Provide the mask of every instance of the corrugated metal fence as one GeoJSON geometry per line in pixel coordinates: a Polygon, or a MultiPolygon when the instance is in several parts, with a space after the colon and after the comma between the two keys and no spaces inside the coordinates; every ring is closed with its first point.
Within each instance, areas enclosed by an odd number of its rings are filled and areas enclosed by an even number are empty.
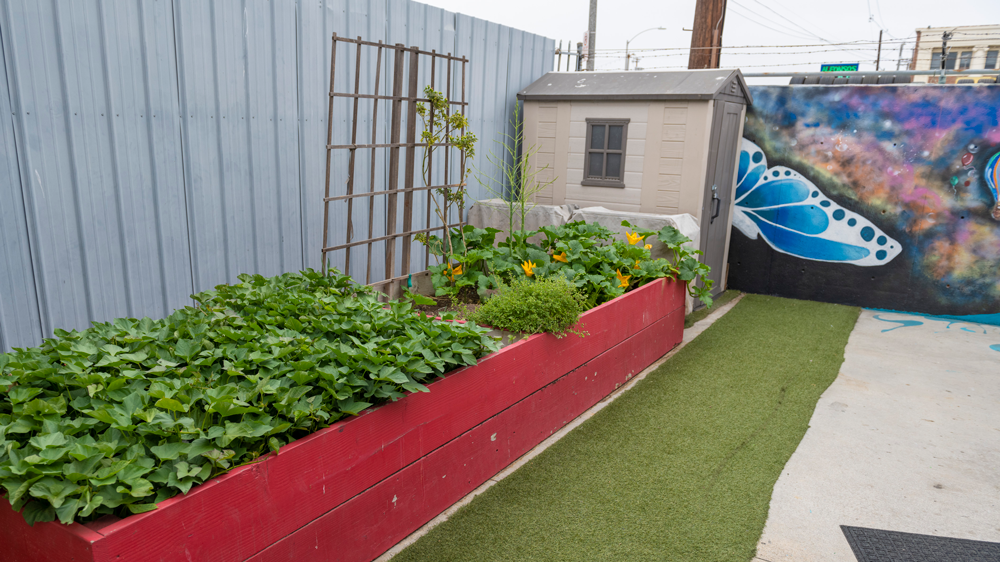
{"type": "MultiPolygon", "coordinates": [[[[514,29],[404,0],[0,0],[0,31],[5,72],[0,74],[0,115],[11,115],[10,126],[0,127],[0,351],[37,344],[57,328],[82,328],[118,317],[161,317],[190,302],[189,294],[231,281],[242,271],[270,275],[320,265],[330,42],[333,33],[450,52],[471,59],[468,86],[471,128],[480,138],[478,150],[484,154],[506,128],[516,92],[552,67],[554,41],[514,29]]],[[[348,134],[349,108],[339,104],[335,134],[348,134]]],[[[423,270],[422,252],[414,252],[414,270],[423,270]]],[[[344,228],[331,229],[331,243],[338,243],[344,228]]],[[[345,77],[354,67],[337,62],[345,77]]],[[[346,218],[333,213],[333,225],[346,218]]]]}

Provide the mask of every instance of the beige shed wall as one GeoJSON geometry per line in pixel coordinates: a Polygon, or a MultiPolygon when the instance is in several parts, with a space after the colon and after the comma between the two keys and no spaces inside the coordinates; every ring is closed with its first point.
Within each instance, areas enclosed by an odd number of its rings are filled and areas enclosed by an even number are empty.
{"type": "Polygon", "coordinates": [[[542,182],[555,181],[536,196],[536,203],[557,205],[572,203],[581,206],[601,206],[615,210],[663,214],[689,213],[700,220],[704,190],[713,101],[648,102],[642,101],[608,102],[565,102],[525,102],[525,146],[535,145],[539,150],[530,163],[535,169],[547,168],[539,172],[537,179],[542,182]],[[627,137],[624,181],[625,188],[585,186],[581,184],[584,172],[587,118],[626,118],[630,120],[627,137]]]}

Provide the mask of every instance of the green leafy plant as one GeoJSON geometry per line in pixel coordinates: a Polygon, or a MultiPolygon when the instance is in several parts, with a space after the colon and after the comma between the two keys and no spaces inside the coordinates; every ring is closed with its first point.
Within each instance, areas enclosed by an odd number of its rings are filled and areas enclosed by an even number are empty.
{"type": "Polygon", "coordinates": [[[421,306],[433,306],[437,304],[434,300],[426,296],[422,295],[418,293],[415,293],[408,289],[404,290],[404,298],[410,301],[415,305],[421,306]]]}
{"type": "Polygon", "coordinates": [[[491,151],[486,158],[495,172],[492,176],[477,168],[476,179],[485,190],[506,203],[508,230],[508,238],[494,247],[495,236],[501,231],[492,228],[478,229],[468,226],[451,232],[450,239],[442,239],[432,235],[419,237],[435,255],[442,256],[442,264],[431,268],[437,296],[448,295],[454,297],[466,286],[474,287],[482,301],[504,281],[510,282],[517,277],[522,263],[545,259],[544,254],[538,247],[526,241],[538,231],[528,231],[523,228],[526,215],[534,206],[535,195],[554,182],[555,178],[542,182],[537,175],[548,167],[536,168],[532,162],[539,149],[537,145],[525,145],[523,123],[519,104],[515,104],[513,116],[510,122],[513,133],[503,133],[496,142],[501,147],[498,152],[491,151]]]}
{"type": "Polygon", "coordinates": [[[550,332],[561,338],[566,332],[585,335],[573,329],[585,308],[583,296],[577,291],[575,286],[563,279],[554,277],[535,281],[524,279],[517,279],[509,285],[502,285],[496,294],[468,315],[470,320],[504,330],[523,333],[537,333],[550,332]]]}
{"type": "Polygon", "coordinates": [[[375,292],[336,272],[328,276],[311,270],[269,278],[242,274],[240,283],[193,295],[199,306],[182,308],[163,320],[120,319],[81,331],[61,331],[38,347],[0,354],[0,481],[10,502],[31,523],[59,519],[63,524],[109,514],[126,515],[155,509],[157,503],[238,465],[247,463],[348,415],[355,415],[374,404],[403,397],[406,392],[426,391],[425,382],[499,348],[485,329],[469,324],[437,321],[413,313],[411,303],[380,302],[375,292]]]}
{"type": "MultiPolygon", "coordinates": [[[[494,246],[495,238],[499,230],[492,228],[480,229],[466,224],[461,230],[453,229],[451,233],[451,245],[453,252],[447,261],[429,268],[431,274],[436,296],[449,296],[455,299],[465,287],[473,288],[481,300],[485,300],[489,293],[499,287],[499,278],[491,273],[488,266],[494,261],[497,250],[494,246]]],[[[440,256],[445,253],[443,241],[435,237],[431,237],[426,241],[433,254],[438,251],[440,256]]]]}
{"type": "Polygon", "coordinates": [[[467,284],[478,283],[483,296],[503,283],[511,284],[515,279],[541,279],[549,277],[560,277],[575,285],[582,295],[587,308],[601,304],[656,279],[664,277],[677,278],[687,282],[690,294],[710,305],[712,281],[707,278],[709,268],[697,260],[698,250],[688,250],[683,244],[691,241],[672,226],[667,226],[659,231],[638,228],[626,221],[621,224],[630,229],[625,240],[614,240],[614,232],[601,225],[579,221],[563,225],[543,227],[536,231],[524,231],[525,243],[505,241],[491,249],[486,245],[494,239],[492,235],[477,239],[476,253],[468,254],[483,259],[473,267],[463,267],[451,286],[443,275],[453,274],[456,270],[443,266],[435,269],[434,283],[440,295],[467,284]],[[671,253],[672,259],[651,259],[651,237],[659,239],[671,253]],[[539,244],[527,243],[526,239],[540,233],[545,238],[539,244]]]}
{"type": "Polygon", "coordinates": [[[669,225],[658,231],[654,231],[633,226],[627,221],[623,221],[622,225],[630,228],[636,233],[644,237],[655,235],[660,242],[666,246],[673,256],[673,264],[671,268],[678,279],[687,282],[687,288],[690,295],[701,300],[707,307],[712,305],[711,289],[715,282],[707,277],[710,271],[709,266],[700,262],[697,256],[704,254],[699,250],[690,250],[684,244],[693,241],[675,228],[669,225]]]}

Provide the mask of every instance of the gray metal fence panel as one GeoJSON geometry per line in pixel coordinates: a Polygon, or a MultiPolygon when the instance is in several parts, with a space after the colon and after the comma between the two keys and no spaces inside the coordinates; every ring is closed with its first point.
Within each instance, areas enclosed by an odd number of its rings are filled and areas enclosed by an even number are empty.
{"type": "MultiPolygon", "coordinates": [[[[406,0],[220,0],[212,3],[199,0],[0,0],[4,69],[0,106],[13,120],[0,134],[3,157],[0,161],[0,268],[0,350],[37,343],[56,328],[79,329],[118,317],[161,317],[190,302],[189,294],[231,281],[242,271],[269,275],[320,265],[331,34],[410,45],[471,57],[466,89],[480,152],[504,129],[517,90],[543,74],[555,48],[551,40],[406,0]]],[[[349,142],[352,100],[337,99],[334,142],[349,142]]],[[[346,207],[332,204],[330,245],[345,241],[346,207]]],[[[358,142],[371,140],[371,100],[359,103],[358,142]]],[[[368,236],[367,202],[353,205],[354,240],[368,236]]],[[[344,189],[347,151],[335,151],[331,190],[344,189]]],[[[374,88],[375,49],[362,56],[361,91],[374,88]]],[[[338,90],[349,88],[355,60],[338,56],[338,90]]],[[[355,185],[355,191],[384,188],[386,159],[378,153],[373,184],[355,185]]],[[[389,104],[383,101],[375,128],[380,143],[388,139],[389,104]]],[[[352,249],[352,274],[363,276],[367,247],[352,249]]],[[[390,87],[392,57],[384,52],[380,77],[382,93],[390,87]]],[[[385,228],[384,198],[378,198],[372,213],[375,233],[385,228]]],[[[374,244],[373,281],[383,274],[384,243],[374,244]]],[[[411,271],[423,270],[423,249],[413,246],[411,271]]],[[[371,170],[371,154],[359,151],[356,167],[371,170]]],[[[415,213],[426,213],[426,197],[414,197],[415,213]]],[[[429,68],[420,68],[421,88],[430,82],[429,68]]],[[[436,85],[444,91],[444,76],[437,76],[436,85]]],[[[482,195],[473,181],[471,197],[482,195]]]]}
{"type": "MultiPolygon", "coordinates": [[[[17,150],[13,130],[15,124],[5,71],[0,73],[0,115],[3,119],[0,129],[0,228],[0,320],[0,350],[31,345],[40,340],[42,333],[32,270],[25,210],[20,185],[20,173],[17,150]]],[[[0,61],[5,53],[4,46],[0,43],[0,61]]],[[[1,21],[5,14],[0,14],[1,21]]]]}
{"type": "Polygon", "coordinates": [[[287,149],[298,145],[295,66],[290,54],[296,52],[295,5],[290,2],[262,2],[175,0],[174,6],[186,192],[195,292],[233,281],[238,273],[249,272],[270,275],[301,268],[301,229],[299,214],[299,177],[296,156],[287,149]]]}
{"type": "Polygon", "coordinates": [[[20,189],[25,203],[42,332],[50,335],[54,328],[86,328],[91,321],[126,316],[161,316],[187,301],[191,288],[180,163],[176,109],[175,71],[169,3],[125,3],[10,0],[3,3],[6,68],[10,96],[14,103],[14,131],[22,157],[20,189]]]}

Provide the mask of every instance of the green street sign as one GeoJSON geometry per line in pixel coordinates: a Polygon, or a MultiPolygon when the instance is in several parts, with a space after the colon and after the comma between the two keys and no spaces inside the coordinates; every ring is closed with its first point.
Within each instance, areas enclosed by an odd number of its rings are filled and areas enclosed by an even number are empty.
{"type": "Polygon", "coordinates": [[[846,64],[821,64],[821,72],[844,72],[859,71],[859,63],[850,63],[846,64]]]}

